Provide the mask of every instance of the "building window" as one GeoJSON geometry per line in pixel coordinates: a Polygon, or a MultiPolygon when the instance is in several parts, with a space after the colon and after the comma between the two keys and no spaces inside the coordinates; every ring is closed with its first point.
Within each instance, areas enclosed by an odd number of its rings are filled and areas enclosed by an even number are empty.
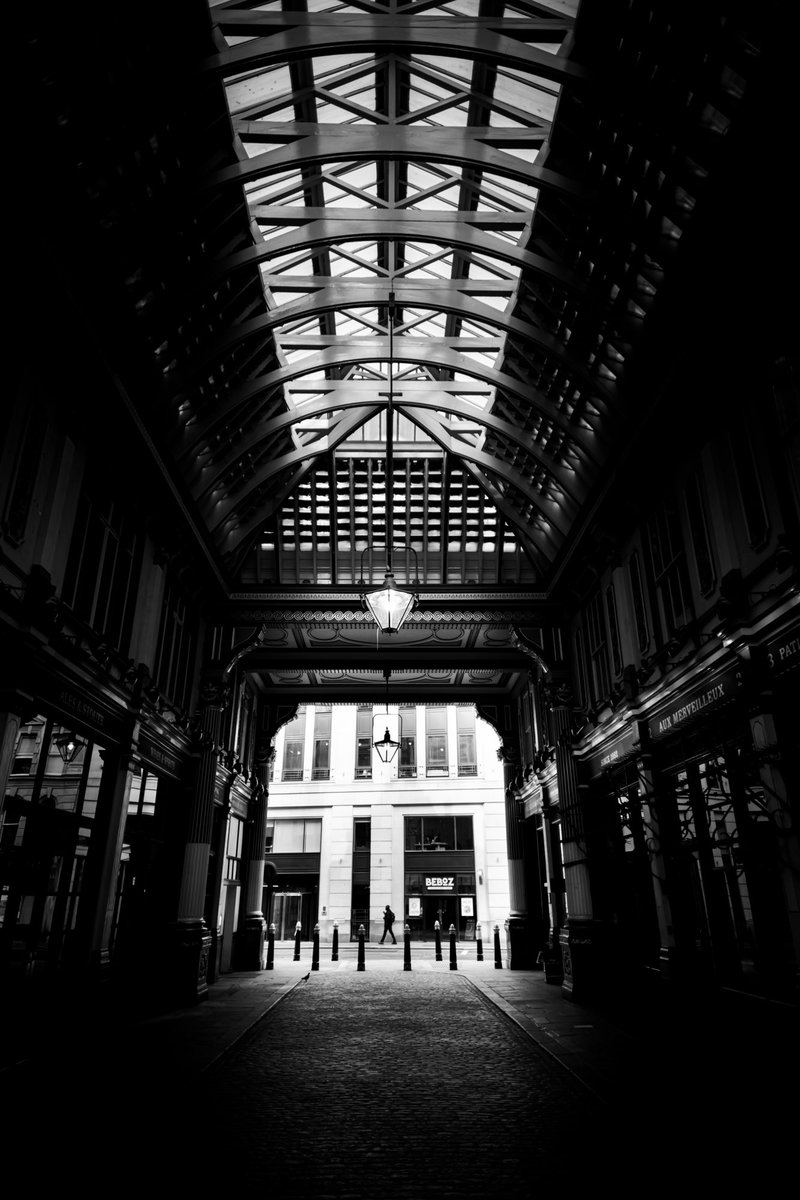
{"type": "Polygon", "coordinates": [[[88,490],[81,493],[66,570],[62,598],[78,618],[104,637],[113,647],[124,652],[127,645],[132,623],[140,552],[139,539],[130,519],[116,502],[98,488],[94,491],[88,490]]]}
{"type": "Polygon", "coordinates": [[[372,707],[359,706],[357,713],[356,744],[356,758],[355,775],[357,779],[372,779],[372,707]]]}
{"type": "Polygon", "coordinates": [[[443,706],[428,706],[425,711],[426,731],[426,776],[445,776],[449,774],[447,742],[447,708],[443,706]]]}
{"type": "Polygon", "coordinates": [[[21,732],[18,741],[10,773],[14,775],[20,774],[27,775],[31,774],[36,749],[37,737],[35,733],[27,732],[21,732]]]}
{"type": "Polygon", "coordinates": [[[638,552],[634,552],[629,561],[629,574],[633,607],[637,634],[638,648],[642,652],[647,649],[650,638],[648,626],[641,569],[638,552]]]}
{"type": "Polygon", "coordinates": [[[606,609],[608,621],[609,640],[611,652],[611,658],[614,675],[618,676],[622,670],[622,662],[616,599],[614,585],[612,584],[606,589],[606,609]]]}
{"type": "Polygon", "coordinates": [[[321,820],[279,820],[272,822],[271,843],[268,833],[267,853],[276,854],[319,853],[321,848],[321,820]]]}
{"type": "Polygon", "coordinates": [[[477,770],[475,722],[474,709],[458,707],[456,711],[457,723],[457,741],[458,773],[459,777],[477,776],[477,770]]]}
{"type": "Polygon", "coordinates": [[[712,590],[715,580],[713,561],[703,494],[699,477],[695,471],[688,479],[684,493],[688,525],[696,568],[700,593],[705,596],[712,590]]]}
{"type": "Polygon", "coordinates": [[[754,548],[762,546],[766,540],[768,533],[768,518],[751,438],[742,418],[731,432],[731,447],[736,477],[749,544],[754,548]]]}
{"type": "Polygon", "coordinates": [[[432,852],[449,850],[466,851],[474,850],[473,820],[471,816],[416,816],[405,818],[405,851],[412,852],[423,850],[432,852]]]}
{"type": "Polygon", "coordinates": [[[28,407],[25,417],[26,425],[20,448],[17,453],[3,516],[3,529],[6,536],[15,546],[21,545],[24,540],[44,443],[45,422],[43,413],[38,405],[34,404],[28,407]]]}
{"type": "Polygon", "coordinates": [[[369,852],[370,848],[371,834],[371,822],[369,818],[354,818],[353,841],[353,848],[355,852],[369,852]]]}
{"type": "Polygon", "coordinates": [[[416,708],[413,706],[401,707],[399,711],[401,719],[401,734],[400,759],[398,773],[400,778],[415,778],[417,774],[416,747],[416,708]]]}
{"type": "Polygon", "coordinates": [[[287,782],[301,781],[303,777],[306,713],[304,706],[292,721],[287,724],[285,733],[282,777],[282,781],[287,782]]]}
{"type": "Polygon", "coordinates": [[[575,649],[575,655],[579,687],[579,698],[582,705],[587,707],[591,702],[591,698],[588,685],[588,675],[582,630],[578,629],[575,633],[574,641],[575,649]]]}
{"type": "Polygon", "coordinates": [[[187,607],[182,595],[168,578],[165,588],[162,606],[161,623],[155,665],[155,681],[161,692],[177,706],[185,710],[190,709],[196,641],[194,616],[187,607]]]}
{"type": "Polygon", "coordinates": [[[312,780],[329,780],[330,774],[331,706],[317,706],[315,712],[312,771],[312,780]]]}
{"type": "Polygon", "coordinates": [[[227,835],[226,850],[225,878],[226,882],[239,882],[241,873],[242,842],[244,823],[241,819],[231,816],[229,820],[227,835]]]}
{"type": "Polygon", "coordinates": [[[607,697],[610,692],[610,681],[607,638],[601,594],[598,592],[588,604],[586,612],[586,627],[590,669],[590,685],[592,692],[592,701],[597,702],[607,697]]]}
{"type": "Polygon", "coordinates": [[[669,500],[661,510],[648,524],[648,540],[654,583],[657,590],[666,637],[670,636],[676,629],[692,619],[691,598],[684,544],[677,511],[673,503],[669,500]]]}

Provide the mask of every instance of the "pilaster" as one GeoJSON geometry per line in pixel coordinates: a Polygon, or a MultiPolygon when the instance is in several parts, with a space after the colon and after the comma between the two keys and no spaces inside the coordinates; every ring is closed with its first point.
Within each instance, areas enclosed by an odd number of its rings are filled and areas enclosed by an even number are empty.
{"type": "Polygon", "coordinates": [[[228,703],[228,690],[221,680],[209,679],[203,685],[199,718],[194,731],[197,754],[197,767],[190,805],[189,829],[185,846],[177,918],[171,930],[173,953],[168,960],[171,965],[168,986],[173,999],[179,1003],[189,1004],[205,1000],[208,990],[208,971],[212,937],[204,918],[204,910],[213,822],[214,792],[223,713],[228,703]]]}

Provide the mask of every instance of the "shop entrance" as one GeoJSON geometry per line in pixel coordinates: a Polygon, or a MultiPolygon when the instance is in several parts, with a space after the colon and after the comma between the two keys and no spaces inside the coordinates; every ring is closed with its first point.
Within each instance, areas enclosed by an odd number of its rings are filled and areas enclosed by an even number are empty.
{"type": "Polygon", "coordinates": [[[275,940],[294,940],[297,922],[301,924],[301,939],[306,941],[311,939],[317,915],[316,893],[306,892],[283,891],[273,893],[271,922],[275,925],[275,940]]]}
{"type": "Polygon", "coordinates": [[[407,900],[407,921],[414,940],[433,941],[435,937],[435,923],[439,920],[441,936],[443,940],[449,935],[450,925],[454,926],[459,940],[470,940],[475,938],[475,902],[474,897],[451,894],[429,895],[411,898],[415,912],[409,911],[410,907],[407,900]]]}

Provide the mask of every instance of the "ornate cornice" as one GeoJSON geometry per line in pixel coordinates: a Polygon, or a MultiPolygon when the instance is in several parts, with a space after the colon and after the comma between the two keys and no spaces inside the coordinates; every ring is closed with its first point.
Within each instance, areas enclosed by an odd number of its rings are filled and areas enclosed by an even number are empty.
{"type": "MultiPolygon", "coordinates": [[[[346,591],[296,591],[231,593],[228,598],[231,602],[243,602],[268,604],[305,603],[314,605],[322,603],[344,604],[350,602],[360,604],[362,592],[358,590],[346,591]]],[[[496,601],[507,601],[513,603],[523,603],[540,604],[549,602],[549,594],[544,592],[522,591],[500,591],[493,589],[462,591],[436,591],[427,595],[417,589],[410,589],[415,591],[420,602],[432,604],[447,603],[457,604],[469,601],[484,603],[496,601]]]]}
{"type": "MultiPolygon", "coordinates": [[[[266,627],[300,623],[306,625],[313,623],[327,624],[334,623],[343,627],[349,626],[356,627],[374,625],[373,617],[358,610],[340,609],[284,609],[261,608],[236,611],[234,615],[237,622],[250,622],[266,627]]],[[[506,626],[523,624],[539,619],[533,610],[436,609],[432,610],[418,610],[407,618],[404,626],[432,624],[498,624],[506,626]]]]}

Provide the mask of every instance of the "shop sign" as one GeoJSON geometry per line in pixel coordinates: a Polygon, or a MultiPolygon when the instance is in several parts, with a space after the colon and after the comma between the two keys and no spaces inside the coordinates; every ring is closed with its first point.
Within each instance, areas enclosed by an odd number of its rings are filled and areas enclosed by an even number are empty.
{"type": "Polygon", "coordinates": [[[639,744],[637,731],[630,730],[624,735],[611,745],[604,747],[602,751],[588,759],[589,774],[594,777],[600,774],[607,768],[612,767],[627,757],[639,744]]]}
{"type": "Polygon", "coordinates": [[[86,725],[91,732],[91,736],[100,741],[105,737],[114,740],[120,740],[122,725],[120,720],[71,688],[60,686],[55,697],[55,704],[66,714],[73,715],[86,725]]]}
{"type": "Polygon", "coordinates": [[[650,735],[655,738],[669,734],[700,717],[708,710],[733,699],[742,686],[742,678],[739,670],[732,669],[715,680],[692,691],[674,701],[672,707],[649,721],[648,727],[650,735]]]}
{"type": "Polygon", "coordinates": [[[769,670],[776,675],[785,673],[800,666],[800,627],[795,627],[794,631],[787,631],[766,643],[766,657],[769,670]]]}
{"type": "Polygon", "coordinates": [[[455,876],[451,875],[443,875],[441,876],[425,876],[425,885],[426,891],[430,892],[455,891],[455,876]]]}
{"type": "Polygon", "coordinates": [[[178,757],[159,746],[148,737],[144,735],[140,735],[138,743],[139,754],[157,768],[161,768],[173,775],[179,775],[180,761],[178,757]]]}

